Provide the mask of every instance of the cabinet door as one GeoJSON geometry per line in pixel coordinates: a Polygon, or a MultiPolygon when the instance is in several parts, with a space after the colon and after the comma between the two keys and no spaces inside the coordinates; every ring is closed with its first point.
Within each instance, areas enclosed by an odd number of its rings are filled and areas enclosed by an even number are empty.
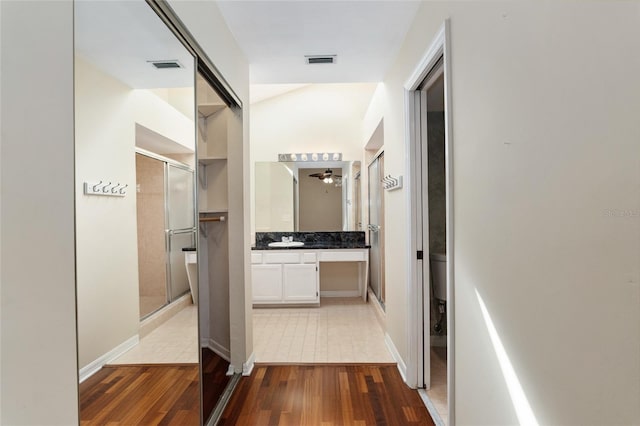
{"type": "Polygon", "coordinates": [[[294,302],[317,302],[319,299],[318,292],[316,264],[284,264],[284,270],[283,277],[284,300],[294,302]]]}
{"type": "Polygon", "coordinates": [[[278,264],[271,264],[267,265],[252,265],[252,279],[253,299],[254,303],[269,302],[278,302],[282,301],[282,265],[278,264]]]}

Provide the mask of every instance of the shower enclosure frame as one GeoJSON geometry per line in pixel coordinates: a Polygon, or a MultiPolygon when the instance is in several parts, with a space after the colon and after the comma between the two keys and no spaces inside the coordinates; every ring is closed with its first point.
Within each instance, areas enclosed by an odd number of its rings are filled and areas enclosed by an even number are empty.
{"type": "Polygon", "coordinates": [[[196,195],[195,176],[195,170],[188,165],[156,153],[140,148],[136,147],[135,152],[136,155],[142,155],[155,160],[163,162],[164,196],[164,230],[165,252],[165,303],[152,311],[140,317],[141,321],[151,316],[180,298],[190,292],[189,287],[184,291],[179,294],[173,295],[171,281],[172,277],[171,254],[171,236],[190,233],[192,234],[192,246],[196,246],[197,229],[196,225],[197,221],[196,195]],[[174,234],[170,226],[170,198],[169,167],[173,167],[191,173],[193,183],[191,190],[191,198],[193,202],[192,227],[178,229],[174,234]]]}

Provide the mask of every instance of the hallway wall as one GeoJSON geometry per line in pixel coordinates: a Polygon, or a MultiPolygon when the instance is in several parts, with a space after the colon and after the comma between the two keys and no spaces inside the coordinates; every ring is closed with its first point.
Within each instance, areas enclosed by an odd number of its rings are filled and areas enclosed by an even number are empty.
{"type": "Polygon", "coordinates": [[[1,1],[0,6],[0,58],[2,64],[0,105],[2,126],[0,153],[1,206],[0,213],[0,262],[2,266],[0,278],[0,371],[1,379],[0,424],[70,425],[78,423],[77,360],[76,355],[74,211],[73,44],[73,10],[71,2],[35,2],[1,1]]]}
{"type": "MultiPolygon", "coordinates": [[[[31,2],[1,1],[0,5],[2,78],[1,83],[2,138],[0,166],[2,187],[0,224],[1,228],[1,331],[0,368],[1,380],[0,424],[70,425],[78,423],[77,358],[75,300],[74,206],[75,182],[74,178],[73,77],[74,63],[73,40],[73,3],[69,1],[35,1],[31,2]],[[33,116],[34,105],[47,113],[33,116]],[[42,68],[43,57],[48,65],[42,68]]],[[[247,106],[249,65],[232,38],[213,1],[171,2],[177,12],[247,106]]],[[[249,233],[244,224],[249,224],[249,214],[247,208],[243,218],[230,218],[229,222],[238,236],[235,251],[239,253],[231,301],[246,309],[235,309],[236,318],[232,318],[239,357],[249,356],[252,343],[251,326],[244,330],[250,310],[250,293],[244,288],[244,275],[248,276],[249,233]]],[[[243,129],[244,139],[232,155],[239,155],[244,168],[237,168],[237,173],[244,176],[242,191],[233,202],[248,206],[248,160],[248,107],[244,114],[243,129]]]]}
{"type": "MultiPolygon", "coordinates": [[[[640,125],[636,117],[640,107],[640,13],[636,2],[527,3],[505,2],[424,2],[394,65],[377,91],[364,125],[384,117],[386,169],[393,175],[407,175],[403,87],[446,17],[451,19],[455,253],[456,337],[455,412],[456,424],[514,424],[526,422],[526,411],[516,398],[513,382],[507,383],[481,309],[481,297],[538,424],[636,424],[640,422],[640,308],[640,200],[638,196],[640,177],[640,125]]],[[[387,194],[387,321],[389,334],[403,359],[407,361],[407,277],[408,241],[407,224],[409,187],[387,194]]]]}

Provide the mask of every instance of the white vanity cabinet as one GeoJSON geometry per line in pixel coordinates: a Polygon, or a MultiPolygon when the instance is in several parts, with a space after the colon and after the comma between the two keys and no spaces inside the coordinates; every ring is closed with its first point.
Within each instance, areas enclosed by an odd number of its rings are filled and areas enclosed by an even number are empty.
{"type": "Polygon", "coordinates": [[[252,281],[253,305],[270,304],[318,304],[320,300],[317,259],[316,253],[310,253],[299,250],[275,250],[271,251],[253,251],[251,256],[252,262],[252,281]]]}

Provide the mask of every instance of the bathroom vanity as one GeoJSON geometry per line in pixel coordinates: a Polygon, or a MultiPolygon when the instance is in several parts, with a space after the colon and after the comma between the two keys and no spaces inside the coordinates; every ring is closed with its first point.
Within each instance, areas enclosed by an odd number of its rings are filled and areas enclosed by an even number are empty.
{"type": "Polygon", "coordinates": [[[277,305],[320,305],[320,272],[323,262],[357,262],[359,267],[358,272],[358,293],[365,301],[368,275],[368,249],[364,240],[364,232],[292,232],[290,233],[256,233],[256,244],[251,254],[253,301],[254,306],[277,305]],[[293,244],[282,243],[282,236],[293,237],[293,244]]]}

